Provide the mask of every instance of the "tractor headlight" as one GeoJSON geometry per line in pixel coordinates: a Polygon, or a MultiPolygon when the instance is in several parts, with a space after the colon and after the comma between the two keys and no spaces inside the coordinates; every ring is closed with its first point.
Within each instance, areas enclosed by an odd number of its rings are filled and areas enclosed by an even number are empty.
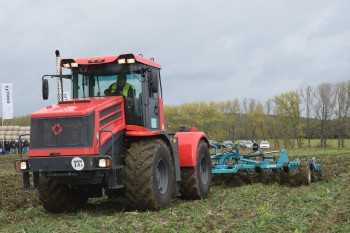
{"type": "Polygon", "coordinates": [[[71,67],[78,67],[78,63],[71,63],[71,65],[70,63],[71,67]]]}
{"type": "Polygon", "coordinates": [[[135,63],[135,59],[133,58],[129,58],[128,60],[127,58],[127,63],[131,64],[129,63],[135,63]]]}
{"type": "Polygon", "coordinates": [[[20,169],[23,170],[27,170],[28,168],[28,166],[26,162],[21,162],[20,165],[20,169]]]}
{"type": "Polygon", "coordinates": [[[63,66],[65,68],[74,68],[78,67],[78,63],[74,63],[76,62],[72,63],[64,63],[63,66]]]}
{"type": "Polygon", "coordinates": [[[118,64],[125,64],[126,62],[125,58],[121,58],[123,59],[118,59],[118,64]]]}
{"type": "Polygon", "coordinates": [[[103,168],[107,168],[111,166],[111,160],[108,158],[100,158],[99,161],[99,167],[103,168]]]}
{"type": "Polygon", "coordinates": [[[16,161],[16,167],[17,171],[20,171],[29,170],[29,166],[27,161],[16,161]]]}

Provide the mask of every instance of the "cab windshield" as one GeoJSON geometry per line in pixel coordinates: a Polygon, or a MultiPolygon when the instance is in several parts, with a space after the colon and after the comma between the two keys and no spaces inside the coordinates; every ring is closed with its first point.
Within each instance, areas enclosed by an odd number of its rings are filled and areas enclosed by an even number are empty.
{"type": "Polygon", "coordinates": [[[120,65],[116,63],[111,64],[104,64],[83,66],[73,69],[72,88],[73,98],[103,97],[108,96],[124,96],[125,102],[124,101],[126,120],[127,124],[142,125],[144,124],[142,105],[141,103],[142,99],[142,71],[146,70],[146,65],[138,64],[134,64],[120,65]]]}
{"type": "Polygon", "coordinates": [[[113,84],[117,82],[118,78],[122,76],[126,77],[126,82],[132,87],[133,91],[132,95],[135,97],[139,97],[142,93],[141,70],[144,65],[136,64],[124,66],[117,64],[102,64],[96,65],[84,66],[77,68],[73,70],[73,83],[72,88],[73,98],[99,97],[103,97],[108,95],[106,90],[110,89],[113,84]]]}

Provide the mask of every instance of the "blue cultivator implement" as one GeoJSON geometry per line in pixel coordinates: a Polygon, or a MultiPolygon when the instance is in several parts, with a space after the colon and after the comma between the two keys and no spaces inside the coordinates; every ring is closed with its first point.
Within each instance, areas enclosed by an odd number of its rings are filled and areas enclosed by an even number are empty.
{"type": "Polygon", "coordinates": [[[215,145],[211,146],[215,149],[215,153],[211,155],[212,165],[212,173],[215,174],[245,173],[260,176],[258,175],[266,174],[270,175],[269,177],[281,178],[278,180],[288,180],[288,182],[293,181],[294,184],[305,184],[307,185],[322,178],[322,165],[317,163],[315,158],[309,159],[297,159],[294,161],[290,161],[284,148],[278,151],[265,152],[259,151],[244,155],[240,154],[238,144],[231,148],[223,148],[222,153],[218,153],[218,150],[215,145]],[[279,153],[279,157],[272,155],[275,153],[279,153]],[[289,179],[282,179],[287,177],[289,179]]]}

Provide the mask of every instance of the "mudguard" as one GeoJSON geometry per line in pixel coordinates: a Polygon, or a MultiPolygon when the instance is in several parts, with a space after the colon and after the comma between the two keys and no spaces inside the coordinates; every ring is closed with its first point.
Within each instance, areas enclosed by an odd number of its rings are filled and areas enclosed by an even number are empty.
{"type": "Polygon", "coordinates": [[[196,166],[196,161],[198,146],[200,141],[203,140],[207,143],[209,148],[209,144],[207,136],[202,132],[177,132],[174,136],[178,138],[178,150],[180,161],[180,167],[192,167],[196,166]]]}

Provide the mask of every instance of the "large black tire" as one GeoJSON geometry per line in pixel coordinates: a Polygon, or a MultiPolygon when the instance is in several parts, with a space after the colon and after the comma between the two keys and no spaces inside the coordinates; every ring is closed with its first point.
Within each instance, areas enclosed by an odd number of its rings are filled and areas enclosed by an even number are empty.
{"type": "Polygon", "coordinates": [[[146,210],[159,209],[168,206],[171,202],[172,195],[174,187],[174,174],[173,165],[169,150],[166,144],[161,139],[157,139],[153,140],[146,140],[133,143],[127,151],[125,161],[125,194],[129,204],[132,207],[139,210],[146,210]]]}
{"type": "Polygon", "coordinates": [[[41,174],[39,189],[38,187],[39,196],[44,208],[50,212],[57,213],[68,211],[74,211],[80,209],[88,200],[87,195],[83,192],[77,189],[73,189],[68,186],[60,184],[56,179],[42,175],[41,174]]]}
{"type": "Polygon", "coordinates": [[[207,144],[203,141],[201,141],[198,147],[196,165],[195,167],[181,167],[181,184],[180,188],[181,192],[181,197],[188,199],[203,199],[207,198],[210,191],[212,176],[212,172],[211,159],[208,148],[207,144]]]}
{"type": "Polygon", "coordinates": [[[122,197],[126,196],[125,195],[125,190],[124,188],[116,189],[112,189],[104,188],[104,192],[106,196],[107,196],[109,200],[110,199],[122,197]]]}

